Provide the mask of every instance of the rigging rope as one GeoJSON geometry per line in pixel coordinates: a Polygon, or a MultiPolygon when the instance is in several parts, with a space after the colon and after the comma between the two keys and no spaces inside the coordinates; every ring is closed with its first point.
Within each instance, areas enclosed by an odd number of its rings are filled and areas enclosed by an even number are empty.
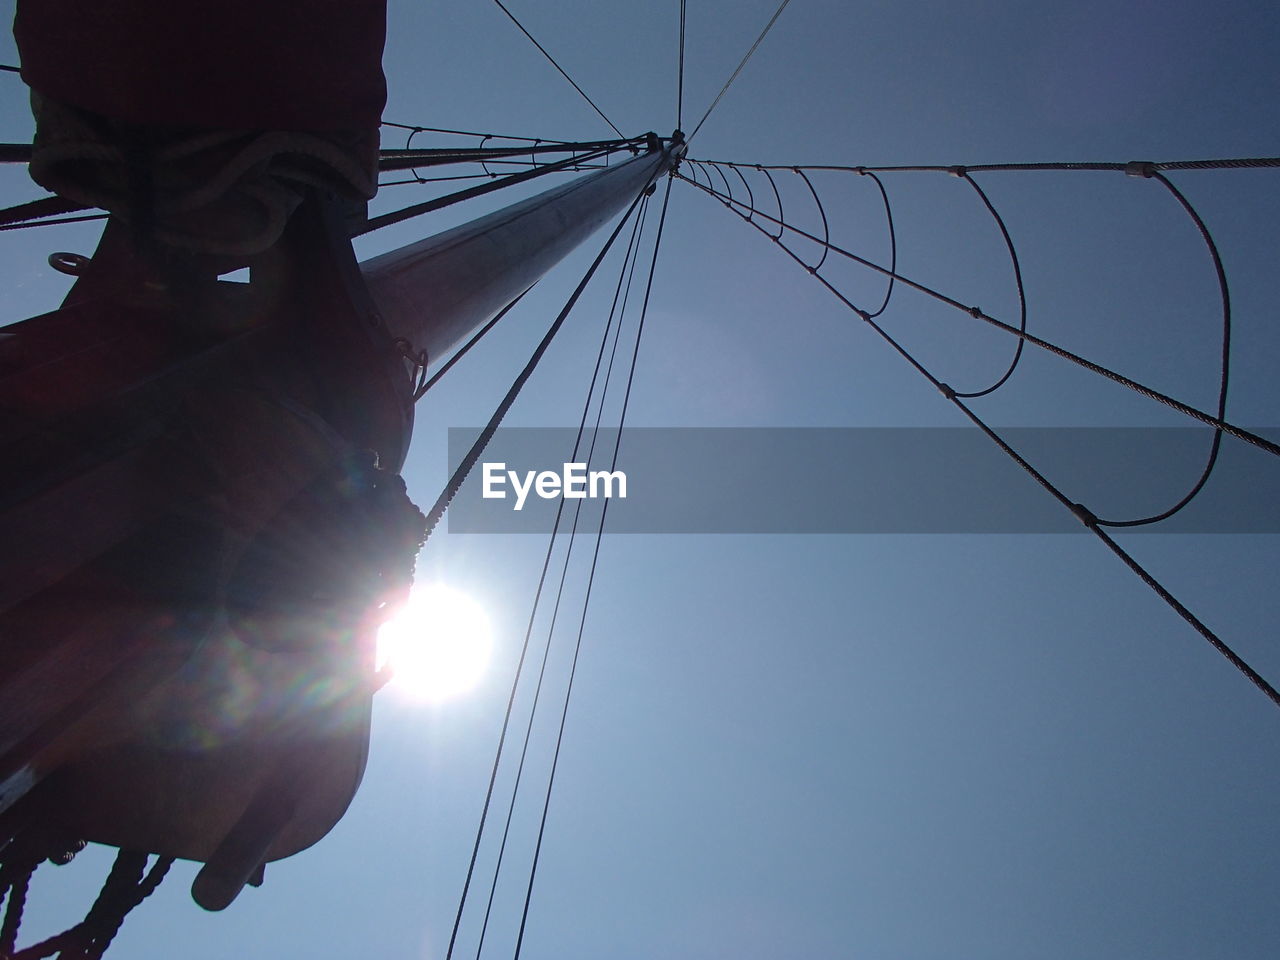
{"type": "Polygon", "coordinates": [[[619,129],[537,40],[529,32],[502,2],[502,0],[493,0],[506,15],[535,46],[553,66],[574,88],[593,109],[614,131],[620,137],[624,137],[619,129]]]}
{"type": "MultiPolygon", "coordinates": [[[[1222,310],[1222,342],[1220,368],[1220,383],[1216,417],[1225,421],[1228,396],[1231,341],[1231,310],[1229,288],[1224,267],[1216,244],[1199,214],[1182,193],[1166,177],[1152,170],[1150,176],[1160,181],[1174,196],[1195,224],[1211,256],[1218,284],[1222,310]]],[[[1194,500],[1210,479],[1218,458],[1223,433],[1221,429],[1215,429],[1209,453],[1201,475],[1189,492],[1171,507],[1160,513],[1137,519],[1123,520],[1097,519],[1098,524],[1114,527],[1134,527],[1156,523],[1173,516],[1194,500]]]]}
{"type": "Polygon", "coordinates": [[[353,235],[361,236],[381,228],[476,197],[562,170],[576,163],[585,162],[615,153],[624,148],[599,150],[579,158],[570,158],[498,179],[369,219],[364,227],[353,235]]]}
{"type": "Polygon", "coordinates": [[[529,156],[530,160],[524,163],[536,165],[535,157],[540,154],[557,153],[571,153],[632,145],[639,147],[645,142],[644,136],[617,140],[552,143],[541,141],[533,146],[489,147],[478,147],[466,149],[424,148],[383,149],[379,156],[379,169],[383,171],[444,164],[487,161],[493,164],[504,158],[529,156]]]}
{"type": "Polygon", "coordinates": [[[436,373],[429,379],[424,381],[415,391],[412,398],[414,402],[418,401],[460,360],[491,330],[515,307],[532,288],[531,286],[521,293],[505,306],[446,361],[436,373]]]}
{"type": "Polygon", "coordinates": [[[772,17],[721,89],[687,139],[690,142],[705,122],[770,31],[790,0],[782,0],[772,17]]]}
{"type": "MultiPolygon", "coordinates": [[[[1146,161],[1114,162],[1046,162],[958,165],[883,165],[879,166],[803,165],[804,170],[837,170],[853,172],[939,172],[960,175],[962,171],[978,172],[1015,171],[1098,171],[1125,172],[1137,176],[1146,176],[1143,172],[1147,168],[1156,171],[1243,169],[1280,167],[1280,157],[1265,158],[1239,158],[1150,162],[1146,161]]],[[[753,165],[754,169],[794,170],[794,165],[753,165]]],[[[730,161],[717,161],[726,164],[730,161]]]]}
{"type": "MultiPolygon", "coordinates": [[[[630,206],[560,313],[491,417],[489,423],[460,463],[428,516],[428,537],[458,490],[530,374],[535,367],[623,227],[646,195],[643,191],[630,206]]],[[[536,602],[530,618],[503,720],[496,753],[485,795],[475,841],[472,850],[446,954],[446,960],[452,959],[485,828],[514,707],[515,696],[528,654],[537,607],[536,602]]],[[[545,583],[555,542],[554,528],[544,560],[535,596],[540,597],[545,583]]],[[[557,511],[557,525],[563,508],[563,498],[557,511]]]]}
{"type": "Polygon", "coordinates": [[[0,955],[9,960],[42,960],[57,954],[65,960],[96,960],[104,954],[130,912],[157,889],[173,863],[173,858],[159,856],[148,872],[148,853],[120,850],[98,896],[83,920],[65,931],[20,950],[14,948],[27,888],[33,871],[44,855],[28,855],[19,876],[14,877],[9,888],[9,900],[0,940],[0,955]]]}
{"type": "MultiPolygon", "coordinates": [[[[486,168],[485,173],[428,177],[419,176],[415,168],[409,168],[414,176],[405,179],[381,181],[377,184],[379,188],[392,186],[475,180],[494,180],[500,175],[486,168]]],[[[552,172],[561,173],[570,173],[604,169],[608,168],[607,157],[605,163],[591,163],[571,165],[552,172]]],[[[488,161],[494,165],[522,166],[530,169],[540,166],[527,161],[523,163],[511,161],[488,161]]],[[[482,167],[486,166],[484,161],[476,160],[482,167]]]]}
{"type": "Polygon", "coordinates": [[[109,214],[98,214],[16,223],[0,225],[0,231],[6,231],[72,223],[102,220],[108,219],[109,214]]]}
{"type": "Polygon", "coordinates": [[[56,195],[50,195],[0,210],[0,225],[16,224],[20,222],[57,216],[87,209],[84,205],[56,195]]]}
{"type": "Polygon", "coordinates": [[[465,131],[448,128],[441,128],[383,120],[380,125],[405,130],[414,133],[423,132],[479,138],[524,141],[529,143],[562,144],[573,142],[551,138],[538,138],[505,134],[486,134],[474,131],[465,131]]]}
{"type": "MultiPolygon", "coordinates": [[[[1215,269],[1222,307],[1222,354],[1217,419],[1225,420],[1228,385],[1231,332],[1231,317],[1229,291],[1226,276],[1216,244],[1209,230],[1189,200],[1150,163],[1112,164],[1114,169],[1130,175],[1159,180],[1177,201],[1195,225],[1209,253],[1215,269]]],[[[987,195],[971,176],[972,167],[931,167],[932,172],[944,172],[968,181],[997,223],[1009,253],[1015,276],[1020,310],[1017,348],[1007,372],[989,388],[975,392],[956,391],[959,396],[972,398],[988,395],[1003,385],[1017,368],[1026,338],[1027,311],[1025,293],[1017,251],[1001,216],[987,195]]],[[[1222,429],[1215,426],[1213,440],[1200,476],[1188,492],[1172,506],[1159,513],[1134,519],[1120,520],[1098,519],[1103,526],[1134,527],[1152,524],[1174,516],[1195,499],[1212,475],[1220,450],[1222,429]]],[[[801,175],[821,208],[821,203],[804,171],[814,167],[790,167],[793,171],[801,175]]],[[[876,177],[867,167],[841,167],[831,169],[876,177]]],[[[730,166],[746,184],[738,164],[712,161],[705,164],[718,170],[721,165],[730,166]]],[[[780,166],[754,165],[773,183],[770,169],[788,169],[780,166]]],[[[1174,161],[1164,166],[1179,166],[1185,163],[1214,163],[1218,161],[1174,161]]],[[[824,239],[818,242],[830,246],[824,213],[824,239]]],[[[733,197],[726,177],[721,173],[727,192],[724,196],[733,197]]],[[[896,266],[891,264],[890,273],[896,272],[896,266]]],[[[781,218],[781,200],[778,196],[779,209],[781,218]]]]}
{"type": "MultiPolygon", "coordinates": [[[[593,460],[606,396],[608,392],[632,281],[639,258],[638,240],[643,234],[648,206],[647,195],[636,220],[622,265],[581,414],[570,462],[576,463],[609,338],[613,332],[613,343],[601,390],[596,419],[585,461],[589,466],[593,460]]],[[[517,799],[522,782],[527,757],[542,691],[554,633],[558,618],[583,505],[580,499],[576,505],[562,566],[538,675],[493,874],[475,956],[479,960],[486,937],[507,847],[517,799]]],[[[547,562],[560,530],[564,501],[561,497],[548,546],[547,562]]],[[[531,632],[541,599],[541,581],[530,614],[528,630],[531,632]]]]}
{"type": "MultiPolygon", "coordinates": [[[[895,280],[986,323],[1171,408],[1208,426],[1213,427],[1255,446],[1273,455],[1280,456],[1280,446],[1253,432],[1196,408],[1057,345],[989,315],[976,306],[967,305],[928,286],[833,244],[827,244],[832,252],[895,280]]],[[[699,183],[677,172],[677,176],[731,206],[747,208],[742,201],[699,183]]],[[[781,231],[789,230],[816,243],[823,243],[819,237],[756,209],[759,216],[778,225],[781,231]]]]}
{"type": "MultiPolygon", "coordinates": [[[[545,835],[546,824],[563,742],[563,737],[585,630],[585,625],[601,547],[610,500],[605,498],[588,575],[570,670],[540,822],[528,884],[526,892],[513,960],[519,960],[524,940],[538,865],[545,835]]],[[[668,177],[636,333],[609,472],[616,471],[620,449],[653,283],[657,260],[661,245],[673,178],[668,177]]]]}
{"type": "Polygon", "coordinates": [[[573,308],[642,198],[643,192],[632,203],[548,330],[492,415],[488,423],[459,464],[427,516],[426,530],[428,538],[442,518],[449,505],[523,387],[536,368],[573,308]]]}
{"type": "MultiPolygon", "coordinates": [[[[1027,307],[1024,284],[1018,254],[1003,218],[992,203],[986,193],[966,171],[962,177],[975,191],[995,221],[1008,251],[1014,275],[1019,307],[1019,332],[1025,334],[1027,328],[1027,307]]],[[[1017,368],[1022,357],[1025,341],[1019,337],[1011,361],[1003,375],[987,388],[971,392],[958,392],[956,395],[967,398],[978,398],[992,394],[1003,386],[1011,377],[1017,368]]]]}
{"type": "MultiPolygon", "coordinates": [[[[1047,492],[1071,512],[1175,612],[1207,641],[1276,705],[1280,707],[1280,692],[1264,678],[1196,616],[1103,529],[1098,520],[1086,507],[1073,501],[1018,453],[961,398],[954,389],[933,374],[864,310],[856,306],[827,279],[807,266],[802,258],[757,223],[735,209],[722,197],[717,197],[729,209],[764,235],[771,238],[786,253],[847,307],[856,314],[882,339],[1047,492]]],[[[693,184],[712,197],[718,196],[713,189],[691,180],[678,172],[674,175],[693,184]]]]}

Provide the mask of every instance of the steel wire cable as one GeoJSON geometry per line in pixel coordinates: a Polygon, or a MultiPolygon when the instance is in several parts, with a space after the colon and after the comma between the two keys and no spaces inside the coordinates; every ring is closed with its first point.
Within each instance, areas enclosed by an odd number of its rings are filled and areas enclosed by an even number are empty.
{"type": "MultiPolygon", "coordinates": [[[[1225,421],[1230,379],[1231,326],[1231,308],[1229,286],[1224,266],[1216,243],[1200,215],[1177,187],[1160,173],[1152,171],[1150,176],[1163,184],[1177,200],[1194,223],[1209,252],[1214,268],[1220,296],[1222,319],[1220,378],[1217,408],[1217,418],[1225,421]]],[[[1097,518],[1098,524],[1117,528],[1142,526],[1159,522],[1178,513],[1195,499],[1208,482],[1218,461],[1223,431],[1216,427],[1205,464],[1197,481],[1187,493],[1171,507],[1157,514],[1135,519],[1119,520],[1097,518]]]]}
{"type": "Polygon", "coordinates": [[[353,236],[361,236],[381,228],[470,199],[552,173],[558,172],[579,162],[587,162],[618,151],[613,149],[594,152],[579,158],[570,158],[511,175],[369,219],[363,228],[356,232],[353,236]]]}
{"type": "Polygon", "coordinates": [[[871,317],[877,317],[884,313],[889,305],[894,291],[895,279],[893,275],[897,269],[897,258],[898,246],[892,208],[886,188],[880,178],[873,173],[867,172],[866,176],[870,177],[876,185],[881,196],[885,212],[890,248],[890,276],[884,297],[879,307],[874,311],[869,312],[871,317]]]}
{"type": "MultiPolygon", "coordinates": [[[[995,221],[1006,246],[1013,270],[1019,306],[1019,319],[1018,330],[1025,335],[1027,328],[1027,306],[1024,283],[1018,253],[1003,218],[985,192],[967,172],[962,177],[975,191],[995,221]]],[[[1002,387],[1011,377],[1017,368],[1022,357],[1025,341],[1020,337],[1017,341],[1013,357],[1003,375],[987,388],[971,392],[957,392],[958,396],[972,399],[990,395],[1002,387]]]]}
{"type": "MultiPolygon", "coordinates": [[[[610,500],[606,498],[603,505],[587,580],[571,665],[542,812],[528,885],[526,891],[514,956],[514,960],[519,960],[527,928],[527,924],[541,850],[544,842],[547,819],[563,742],[563,738],[585,631],[585,625],[595,578],[610,500]]],[[[619,453],[652,291],[658,256],[663,236],[673,177],[668,177],[646,283],[646,287],[636,332],[617,430],[617,434],[609,472],[616,471],[619,453]]]]}
{"type": "MultiPolygon", "coordinates": [[[[1280,167],[1280,157],[1265,158],[1234,158],[1172,161],[1088,162],[1044,162],[955,165],[886,165],[864,166],[802,164],[805,170],[836,170],[854,172],[939,172],[959,175],[963,172],[1072,171],[1132,172],[1136,175],[1142,175],[1141,170],[1147,167],[1156,171],[1245,169],[1280,167]]],[[[763,165],[749,164],[750,169],[794,170],[793,165],[763,165]]],[[[715,161],[731,165],[733,161],[715,161]]]]}
{"type": "MultiPolygon", "coordinates": [[[[491,171],[485,173],[431,177],[418,176],[399,180],[382,181],[377,184],[379,188],[404,185],[420,185],[432,183],[483,180],[494,180],[500,175],[491,171]]],[[[596,170],[607,169],[606,164],[588,164],[568,166],[551,172],[558,173],[572,173],[596,170]]],[[[535,165],[525,163],[521,165],[528,168],[535,165]]]]}
{"type": "MultiPolygon", "coordinates": [[[[622,266],[579,423],[570,462],[576,462],[588,419],[605,352],[612,331],[613,341],[597,407],[597,414],[585,462],[590,465],[593,460],[605,401],[611,380],[618,346],[640,250],[638,241],[643,234],[648,205],[647,196],[641,206],[622,266]]],[[[479,960],[487,932],[496,895],[496,890],[506,851],[518,793],[522,780],[555,629],[558,619],[584,501],[576,502],[572,524],[568,536],[552,613],[546,632],[546,641],[517,769],[487,901],[486,908],[475,956],[479,960]]],[[[553,541],[559,530],[565,501],[561,497],[553,527],[553,541]]],[[[531,631],[540,596],[535,598],[534,608],[530,618],[531,631]]]]}
{"type": "MultiPolygon", "coordinates": [[[[456,469],[427,517],[427,537],[431,533],[494,433],[530,375],[537,366],[586,286],[594,275],[620,233],[646,195],[642,192],[631,204],[542,339],[500,403],[486,426],[456,469]]],[[[529,623],[504,717],[478,826],[446,954],[446,960],[451,960],[456,944],[485,828],[514,707],[515,697],[528,652],[536,608],[536,604],[529,623]]],[[[555,542],[555,533],[553,529],[535,595],[541,597],[555,542]]]]}
{"type": "Polygon", "coordinates": [[[41,227],[64,224],[103,220],[109,219],[107,213],[50,219],[0,225],[0,231],[8,231],[41,227]]]}
{"type": "Polygon", "coordinates": [[[760,34],[734,70],[687,139],[689,142],[693,139],[721,100],[770,31],[790,0],[782,0],[778,7],[760,34]]]}
{"type": "MultiPolygon", "coordinates": [[[[892,278],[930,297],[1103,377],[1167,406],[1189,417],[1244,441],[1273,455],[1280,456],[1280,446],[1260,435],[1201,410],[1081,356],[1060,346],[991,316],[975,306],[967,305],[922,283],[830,243],[831,251],[881,274],[892,278]]],[[[789,230],[801,237],[817,242],[822,242],[815,235],[756,209],[759,216],[778,225],[781,232],[789,230]]],[[[676,176],[731,206],[746,207],[742,202],[692,180],[677,172],[676,176]]],[[[763,231],[781,244],[780,233],[777,237],[763,231]]]]}
{"type": "Polygon", "coordinates": [[[638,147],[644,143],[644,138],[628,138],[619,140],[587,141],[558,144],[541,143],[532,147],[478,147],[465,149],[424,148],[418,149],[406,148],[381,150],[379,156],[379,169],[384,172],[415,167],[473,162],[497,164],[501,161],[513,162],[510,158],[530,158],[514,161],[526,165],[538,165],[537,156],[543,154],[584,152],[606,148],[634,146],[638,147]]]}
{"type": "Polygon", "coordinates": [[[494,139],[524,141],[530,143],[540,142],[544,144],[566,144],[574,141],[551,138],[539,138],[507,134],[496,134],[435,127],[382,120],[380,125],[413,132],[425,132],[474,138],[494,139]]]}
{"type": "Polygon", "coordinates": [[[556,69],[574,88],[592,108],[614,131],[620,138],[624,136],[618,127],[612,122],[586,93],[560,65],[555,59],[532,35],[500,0],[494,0],[495,3],[556,69]]]}
{"type": "MultiPolygon", "coordinates": [[[[750,220],[756,211],[753,191],[749,182],[740,169],[741,165],[716,161],[686,160],[687,169],[695,171],[702,169],[710,184],[710,175],[706,173],[706,166],[715,169],[725,184],[725,196],[747,208],[746,218],[750,220]],[[720,166],[728,166],[736,175],[747,192],[748,200],[746,204],[737,201],[728,179],[721,170],[720,166]]],[[[876,174],[863,170],[860,175],[869,177],[876,185],[883,204],[889,240],[890,254],[889,278],[884,297],[879,307],[869,314],[874,317],[881,315],[887,308],[894,292],[894,288],[897,259],[897,240],[892,208],[887,191],[882,181],[876,174]]],[[[811,181],[803,172],[803,168],[793,167],[780,167],[776,169],[789,169],[801,176],[813,196],[823,220],[824,230],[824,253],[818,264],[809,268],[812,272],[820,269],[826,259],[826,253],[830,245],[830,234],[824,206],[811,181]]],[[[756,167],[760,172],[764,173],[770,184],[779,210],[779,218],[774,221],[779,223],[784,216],[780,193],[772,176],[764,167],[756,167]]],[[[780,230],[777,240],[783,235],[780,230]]],[[[1017,267],[1015,256],[1015,272],[1017,267]]]]}
{"type": "Polygon", "coordinates": [[[85,205],[56,195],[50,195],[16,205],[0,210],[0,225],[20,224],[26,221],[42,219],[58,216],[88,209],[85,205]]]}
{"type": "MultiPolygon", "coordinates": [[[[1194,224],[1204,243],[1214,266],[1222,307],[1222,353],[1217,418],[1225,421],[1228,390],[1231,334],[1231,314],[1228,282],[1218,249],[1210,231],[1192,204],[1175,185],[1155,169],[1155,164],[1115,164],[1115,168],[1128,174],[1158,180],[1176,200],[1194,224]]],[[[973,168],[949,167],[936,170],[966,180],[978,195],[998,226],[1009,254],[1014,273],[1019,303],[1019,333],[1026,334],[1027,310],[1025,291],[1018,254],[1003,218],[986,193],[969,174],[973,168]]],[[[1156,523],[1176,515],[1196,498],[1211,477],[1219,456],[1222,430],[1217,427],[1202,472],[1189,491],[1170,507],[1156,514],[1127,520],[1097,519],[1103,526],[1134,527],[1156,523]]],[[[1004,375],[988,388],[974,392],[957,391],[958,397],[975,398],[991,394],[1005,383],[1016,369],[1026,341],[1020,335],[1014,356],[1004,375]]],[[[711,161],[711,167],[730,166],[746,184],[738,164],[711,161]]],[[[838,168],[877,178],[868,167],[838,168]]],[[[824,239],[822,243],[830,242],[824,216],[824,239]]],[[[803,176],[804,167],[791,167],[803,176]]],[[[788,169],[779,164],[769,169],[788,169]]],[[[805,176],[806,183],[814,193],[812,185],[805,176]]],[[[1194,163],[1207,163],[1212,161],[1190,161],[1194,163]]],[[[727,196],[734,199],[730,188],[727,196]]],[[[897,269],[892,263],[889,271],[897,269]]]]}
{"type": "MultiPolygon", "coordinates": [[[[1279,708],[1280,692],[1219,637],[1103,529],[1094,515],[1084,506],[1073,501],[1023,457],[959,397],[951,387],[932,373],[871,316],[853,303],[821,274],[810,271],[804,260],[784,244],[775,241],[780,248],[869,326],[883,340],[1048,493],[1075,516],[1175,612],[1279,708]]],[[[768,231],[725,203],[726,207],[765,236],[774,239],[768,231]]],[[[714,192],[700,184],[694,184],[713,197],[714,192]]],[[[692,182],[677,172],[676,177],[692,182]]]]}
{"type": "Polygon", "coordinates": [[[439,368],[434,375],[422,382],[414,391],[412,399],[416,403],[437,383],[515,307],[532,288],[532,284],[502,308],[439,368]]]}

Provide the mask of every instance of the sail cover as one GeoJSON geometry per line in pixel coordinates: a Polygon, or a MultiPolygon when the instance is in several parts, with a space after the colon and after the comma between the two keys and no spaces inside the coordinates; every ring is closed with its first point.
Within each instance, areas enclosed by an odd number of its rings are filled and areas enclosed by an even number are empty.
{"type": "Polygon", "coordinates": [[[14,27],[25,81],[43,96],[130,124],[153,126],[329,132],[358,131],[377,126],[387,93],[380,62],[385,34],[385,0],[223,0],[111,0],[19,0],[14,27]]]}
{"type": "Polygon", "coordinates": [[[375,193],[380,118],[387,91],[380,61],[385,34],[385,0],[188,0],[118,0],[109,4],[79,0],[19,0],[15,20],[15,34],[37,121],[30,175],[45,188],[86,206],[101,207],[154,231],[162,242],[203,252],[249,256],[275,243],[306,186],[319,186],[361,204],[375,193]]]}

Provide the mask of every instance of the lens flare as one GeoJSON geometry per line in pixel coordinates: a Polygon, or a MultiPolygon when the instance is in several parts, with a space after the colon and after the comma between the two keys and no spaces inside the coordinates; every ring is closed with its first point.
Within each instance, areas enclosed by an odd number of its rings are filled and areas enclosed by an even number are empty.
{"type": "Polygon", "coordinates": [[[456,698],[472,690],[479,682],[487,667],[492,649],[492,639],[488,618],[479,604],[466,594],[440,583],[414,590],[406,604],[380,628],[377,640],[378,669],[389,669],[393,674],[391,686],[416,699],[437,703],[456,698]]]}

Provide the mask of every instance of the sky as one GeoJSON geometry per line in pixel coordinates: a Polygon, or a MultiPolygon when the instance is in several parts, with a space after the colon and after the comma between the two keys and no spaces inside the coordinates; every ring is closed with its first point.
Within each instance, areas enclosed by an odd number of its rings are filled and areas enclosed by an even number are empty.
{"type": "MultiPolygon", "coordinates": [[[[1085,534],[623,535],[604,537],[523,948],[525,958],[876,958],[910,960],[1271,958],[1279,939],[1276,797],[1280,714],[1095,540],[1085,534]]],[[[795,0],[691,146],[691,156],[753,163],[880,164],[1274,156],[1280,120],[1280,9],[1262,2],[865,2],[795,0]]],[[[223,914],[206,914],[189,901],[190,863],[129,919],[112,950],[117,957],[443,957],[546,538],[440,533],[420,556],[417,579],[463,589],[487,608],[497,640],[491,670],[473,696],[434,707],[380,694],[365,780],[346,817],[314,848],[273,866],[223,914]]],[[[676,183],[627,420],[638,427],[960,427],[958,414],[794,264],[709,198],[676,183]]],[[[1214,405],[1220,325],[1213,271],[1188,220],[1157,184],[1116,174],[990,174],[981,180],[1019,246],[1033,331],[1203,408],[1214,405]]],[[[489,2],[390,3],[386,120],[566,140],[606,136],[607,127],[489,2]]],[[[675,126],[678,4],[510,0],[511,9],[627,134],[675,126]]],[[[1217,238],[1232,286],[1234,333],[1230,420],[1273,428],[1280,403],[1275,171],[1251,170],[1177,175],[1217,238]]],[[[1280,682],[1276,535],[1134,534],[1121,541],[1263,675],[1280,682]]],[[[993,224],[965,183],[936,173],[886,176],[897,219],[900,270],[1003,318],[1017,311],[1008,262],[993,224]]],[[[563,265],[422,403],[405,477],[418,504],[430,505],[446,475],[446,430],[482,424],[598,247],[595,238],[563,265]]],[[[1169,411],[1032,350],[1006,388],[977,406],[992,424],[1010,427],[1179,425],[1169,411]]],[[[1004,369],[1012,344],[961,315],[899,292],[884,321],[954,386],[983,387],[1004,369]]],[[[606,269],[509,416],[512,426],[575,425],[611,288],[606,269]]],[[[774,10],[774,0],[689,0],[685,112],[696,120],[774,10]]],[[[92,251],[96,228],[82,225],[0,234],[7,319],[53,310],[68,284],[44,263],[51,250],[92,251]]],[[[555,716],[540,717],[484,956],[512,952],[545,780],[555,716]]],[[[25,926],[30,937],[80,918],[106,871],[107,852],[93,850],[37,879],[25,926]]],[[[817,176],[836,238],[876,259],[886,253],[883,217],[865,179],[817,176]]],[[[363,259],[493,208],[486,203],[386,230],[356,243],[363,259]]],[[[0,77],[0,141],[26,140],[32,128],[21,83],[0,77]]],[[[562,695],[571,633],[556,633],[547,698],[562,695]]],[[[1079,493],[1098,514],[1130,480],[1112,475],[1079,493]]],[[[36,195],[20,166],[0,170],[5,204],[36,195]]],[[[842,285],[874,304],[883,281],[839,270],[842,285]]],[[[376,213],[414,201],[417,187],[390,187],[373,202],[376,213]]],[[[479,913],[467,912],[456,956],[474,956],[479,913]]],[[[581,603],[586,541],[579,544],[566,607],[581,603]]],[[[805,495],[801,477],[777,498],[805,495]]]]}

